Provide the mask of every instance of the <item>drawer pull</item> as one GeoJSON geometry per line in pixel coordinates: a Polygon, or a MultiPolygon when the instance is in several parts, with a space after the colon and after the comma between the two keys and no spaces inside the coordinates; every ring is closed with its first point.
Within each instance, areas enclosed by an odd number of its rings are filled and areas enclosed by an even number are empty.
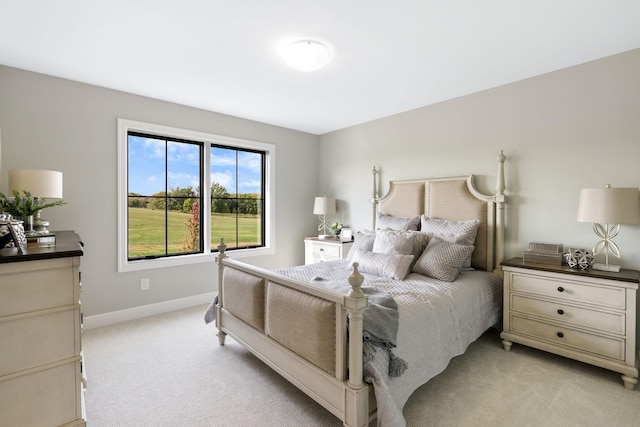
{"type": "Polygon", "coordinates": [[[560,286],[560,287],[557,288],[558,292],[564,292],[565,290],[564,288],[560,286]]]}
{"type": "Polygon", "coordinates": [[[322,248],[318,251],[323,252],[324,252],[324,249],[322,248]]]}
{"type": "Polygon", "coordinates": [[[565,312],[561,309],[558,309],[557,312],[559,315],[563,315],[564,313],[565,312]]]}
{"type": "Polygon", "coordinates": [[[561,332],[558,332],[557,335],[559,338],[563,338],[564,336],[565,335],[561,332]]]}

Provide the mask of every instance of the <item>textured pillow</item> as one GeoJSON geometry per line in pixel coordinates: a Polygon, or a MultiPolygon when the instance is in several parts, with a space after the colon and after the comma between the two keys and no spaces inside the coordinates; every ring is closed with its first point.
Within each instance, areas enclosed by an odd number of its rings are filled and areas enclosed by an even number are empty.
{"type": "Polygon", "coordinates": [[[413,254],[415,257],[414,262],[419,258],[424,251],[427,246],[430,237],[428,233],[417,231],[410,231],[414,236],[414,245],[413,254]]]}
{"type": "Polygon", "coordinates": [[[372,250],[372,252],[383,253],[389,254],[390,253],[395,253],[405,255],[409,255],[413,254],[415,234],[411,232],[406,232],[394,230],[377,230],[372,250]]]}
{"type": "Polygon", "coordinates": [[[472,253],[474,246],[465,245],[452,242],[434,236],[429,242],[424,252],[416,262],[413,267],[413,272],[447,282],[452,282],[457,278],[465,261],[472,253]]]}
{"type": "Polygon", "coordinates": [[[410,217],[395,217],[386,215],[379,212],[377,213],[376,228],[379,229],[387,229],[403,231],[413,231],[417,230],[420,223],[420,216],[410,217]]]}
{"type": "Polygon", "coordinates": [[[374,242],[376,235],[376,231],[366,230],[358,231],[354,239],[354,242],[349,251],[346,257],[346,259],[350,261],[353,257],[356,252],[360,250],[368,251],[372,251],[374,242]]]}
{"type": "Polygon", "coordinates": [[[403,280],[408,273],[410,266],[414,258],[414,255],[389,254],[366,251],[357,251],[354,256],[351,263],[356,262],[359,264],[358,269],[361,273],[365,273],[387,278],[403,280]]]}
{"type": "MultiPolygon", "coordinates": [[[[422,214],[421,219],[421,232],[427,233],[431,236],[436,236],[448,241],[464,245],[471,246],[475,245],[475,240],[479,224],[479,220],[456,221],[452,221],[441,219],[431,219],[422,214]]],[[[463,264],[462,268],[471,268],[471,253],[463,264]]]]}

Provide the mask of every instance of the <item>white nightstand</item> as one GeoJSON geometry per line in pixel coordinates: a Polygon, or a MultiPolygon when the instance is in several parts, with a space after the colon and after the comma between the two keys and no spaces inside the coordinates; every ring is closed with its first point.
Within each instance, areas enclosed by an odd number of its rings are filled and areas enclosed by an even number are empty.
{"type": "Polygon", "coordinates": [[[638,365],[636,347],[636,293],[639,281],[639,271],[622,269],[619,273],[588,270],[576,270],[569,267],[526,263],[519,257],[501,263],[504,274],[504,309],[502,341],[505,350],[509,351],[513,342],[519,343],[621,373],[625,387],[632,390],[638,379],[638,365]]]}
{"type": "Polygon", "coordinates": [[[309,237],[304,239],[305,245],[305,264],[310,264],[341,259],[346,257],[353,243],[352,241],[343,242],[338,240],[328,239],[320,239],[313,237],[309,237]]]}

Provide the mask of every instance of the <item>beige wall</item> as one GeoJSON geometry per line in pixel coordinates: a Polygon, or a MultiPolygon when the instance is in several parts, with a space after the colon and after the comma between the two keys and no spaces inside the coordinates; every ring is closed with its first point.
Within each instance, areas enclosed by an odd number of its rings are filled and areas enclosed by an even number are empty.
{"type": "MultiPolygon", "coordinates": [[[[383,192],[389,179],[396,179],[469,174],[477,174],[480,190],[494,192],[497,169],[496,157],[502,148],[507,156],[506,171],[508,206],[507,256],[519,256],[529,241],[559,242],[568,247],[590,247],[597,241],[590,224],[578,223],[576,217],[579,192],[582,187],[599,187],[609,183],[616,187],[640,187],[640,49],[500,87],[326,134],[320,137],[320,178],[328,192],[340,200],[342,220],[358,229],[370,227],[371,216],[367,200],[371,191],[371,169],[374,164],[382,168],[383,192]]],[[[617,239],[623,256],[622,265],[640,270],[640,225],[623,225],[617,239]]]]}
{"type": "Polygon", "coordinates": [[[117,218],[116,201],[117,165],[116,118],[123,118],[275,144],[276,148],[276,229],[276,255],[246,260],[267,268],[275,268],[304,262],[303,236],[316,224],[313,215],[300,215],[298,207],[302,204],[311,210],[317,182],[317,137],[312,135],[84,84],[0,66],[0,127],[2,134],[2,158],[1,191],[6,192],[7,168],[30,168],[59,170],[64,172],[64,195],[67,205],[46,210],[43,216],[52,222],[52,229],[75,229],[85,241],[85,255],[83,259],[83,312],[89,316],[216,291],[215,266],[211,263],[128,273],[116,273],[116,236],[117,218]],[[150,277],[150,291],[139,291],[141,277],[150,277]]]}

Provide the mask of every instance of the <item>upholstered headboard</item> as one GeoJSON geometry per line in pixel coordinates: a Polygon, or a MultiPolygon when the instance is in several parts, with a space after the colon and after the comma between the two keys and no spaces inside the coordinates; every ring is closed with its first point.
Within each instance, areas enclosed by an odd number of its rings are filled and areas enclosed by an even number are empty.
{"type": "Polygon", "coordinates": [[[504,162],[506,158],[502,152],[498,157],[499,165],[496,195],[484,195],[475,188],[473,175],[452,177],[396,181],[390,181],[390,186],[386,196],[376,197],[376,171],[374,167],[374,190],[372,199],[374,228],[378,212],[387,215],[401,217],[411,217],[423,214],[430,218],[457,221],[476,219],[480,221],[475,242],[475,248],[472,258],[472,267],[489,271],[499,270],[499,264],[503,260],[504,246],[504,207],[506,200],[504,193],[504,162]]]}

